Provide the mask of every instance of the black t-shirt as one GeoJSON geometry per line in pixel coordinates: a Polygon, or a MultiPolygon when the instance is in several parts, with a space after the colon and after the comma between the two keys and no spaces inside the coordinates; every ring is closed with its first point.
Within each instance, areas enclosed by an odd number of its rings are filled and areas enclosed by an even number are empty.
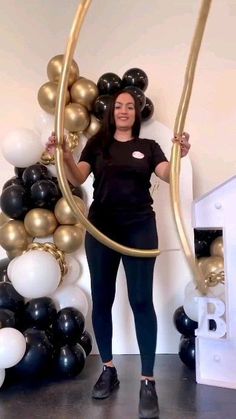
{"type": "Polygon", "coordinates": [[[113,140],[109,148],[109,152],[108,157],[104,157],[104,153],[99,140],[95,138],[88,141],[81,154],[80,161],[88,162],[91,166],[92,172],[94,175],[94,192],[93,196],[94,200],[90,208],[89,214],[89,218],[97,227],[101,228],[108,223],[109,224],[123,225],[135,221],[141,221],[146,217],[153,213],[152,205],[153,201],[150,194],[150,178],[157,164],[167,160],[159,145],[154,140],[137,138],[124,142],[113,140]]]}

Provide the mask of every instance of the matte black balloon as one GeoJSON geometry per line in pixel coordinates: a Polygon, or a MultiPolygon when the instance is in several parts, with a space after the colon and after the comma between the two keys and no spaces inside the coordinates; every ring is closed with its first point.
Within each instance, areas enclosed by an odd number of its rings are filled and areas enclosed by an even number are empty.
{"type": "Polygon", "coordinates": [[[173,319],[175,326],[179,333],[183,334],[185,336],[190,337],[195,335],[195,329],[197,329],[198,325],[198,323],[190,319],[186,314],[184,310],[183,306],[181,306],[175,310],[174,314],[173,319]]]}
{"type": "Polygon", "coordinates": [[[14,171],[17,177],[21,178],[23,173],[25,169],[26,168],[22,168],[14,167],[14,171]]]}
{"type": "Polygon", "coordinates": [[[15,320],[15,314],[11,310],[5,309],[0,308],[0,329],[6,327],[10,327],[14,328],[16,323],[15,320]]]}
{"type": "Polygon", "coordinates": [[[6,189],[8,186],[15,185],[22,185],[23,187],[23,183],[22,179],[16,176],[14,176],[4,183],[2,190],[6,189]]]}
{"type": "Polygon", "coordinates": [[[31,196],[32,204],[34,207],[45,208],[50,210],[54,209],[55,205],[58,200],[60,196],[60,194],[58,188],[54,182],[50,180],[40,180],[36,182],[31,186],[31,196]]]}
{"type": "Polygon", "coordinates": [[[49,341],[44,331],[31,328],[32,329],[28,329],[23,333],[26,339],[26,351],[24,356],[20,362],[16,365],[10,369],[12,374],[14,374],[19,377],[26,378],[36,378],[40,376],[46,375],[50,369],[52,365],[52,361],[54,353],[54,350],[52,345],[49,341]]]}
{"type": "Polygon", "coordinates": [[[194,240],[195,252],[197,258],[203,257],[207,257],[210,256],[210,243],[204,240],[200,240],[196,239],[194,240]]]}
{"type": "Polygon", "coordinates": [[[55,330],[58,337],[63,343],[67,343],[72,344],[78,342],[84,330],[85,320],[83,314],[78,310],[72,307],[66,307],[58,312],[57,319],[55,325],[55,330]]]}
{"type": "Polygon", "coordinates": [[[0,260],[0,282],[9,282],[9,279],[7,275],[7,269],[8,265],[10,262],[11,261],[7,258],[4,258],[0,260]]]}
{"type": "Polygon", "coordinates": [[[180,339],[179,348],[179,356],[181,360],[187,367],[191,369],[195,369],[195,337],[183,337],[180,339]]]}
{"type": "Polygon", "coordinates": [[[111,72],[107,72],[109,73],[104,73],[99,79],[97,83],[97,86],[99,90],[99,94],[102,95],[111,95],[121,90],[122,82],[121,78],[116,74],[111,72]]]}
{"type": "Polygon", "coordinates": [[[88,331],[85,330],[81,336],[79,340],[79,344],[82,346],[85,351],[87,357],[91,352],[92,348],[92,338],[88,331]]]}
{"type": "Polygon", "coordinates": [[[23,310],[24,306],[24,299],[14,288],[11,283],[4,282],[0,282],[0,308],[7,309],[8,309],[16,313],[23,310]]]}
{"type": "Polygon", "coordinates": [[[82,355],[82,351],[78,354],[78,348],[77,350],[73,348],[68,345],[64,345],[66,346],[61,347],[57,353],[56,354],[54,363],[55,369],[56,374],[64,378],[68,377],[73,377],[77,375],[83,369],[84,365],[84,358],[82,355]]]}
{"type": "Polygon", "coordinates": [[[101,95],[99,96],[98,96],[94,103],[93,112],[96,117],[100,120],[102,120],[106,111],[107,110],[112,98],[110,95],[101,95]]]}
{"type": "Polygon", "coordinates": [[[39,164],[35,164],[26,168],[23,173],[22,178],[23,181],[26,187],[30,187],[36,182],[43,179],[51,179],[52,177],[51,173],[48,170],[45,165],[39,164]]]}
{"type": "Polygon", "coordinates": [[[152,101],[147,96],[146,98],[146,102],[144,107],[141,113],[141,117],[143,122],[148,121],[153,116],[154,110],[154,106],[152,101]]]}
{"type": "Polygon", "coordinates": [[[123,87],[130,86],[135,86],[139,88],[143,91],[145,91],[147,89],[148,85],[148,79],[147,75],[142,69],[136,68],[131,68],[125,72],[122,79],[122,83],[123,87]]]}
{"type": "Polygon", "coordinates": [[[49,328],[57,318],[57,311],[54,303],[52,299],[48,297],[43,297],[39,298],[32,299],[26,303],[24,310],[24,322],[28,328],[29,327],[35,326],[39,329],[44,330],[49,328]]]}
{"type": "Polygon", "coordinates": [[[138,101],[140,105],[140,107],[141,113],[144,108],[146,103],[146,98],[142,90],[139,88],[135,86],[128,86],[124,88],[124,91],[130,92],[134,94],[138,100],[138,101]]]}
{"type": "Polygon", "coordinates": [[[8,217],[15,219],[23,219],[26,214],[31,207],[30,198],[28,193],[25,188],[21,185],[12,185],[4,189],[1,195],[0,202],[2,210],[8,217]]]}

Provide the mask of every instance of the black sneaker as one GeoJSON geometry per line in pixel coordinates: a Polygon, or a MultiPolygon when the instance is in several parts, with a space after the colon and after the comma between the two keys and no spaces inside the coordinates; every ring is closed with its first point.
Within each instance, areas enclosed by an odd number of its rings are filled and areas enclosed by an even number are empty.
{"type": "Polygon", "coordinates": [[[113,390],[119,386],[119,381],[117,376],[117,372],[115,367],[108,367],[104,364],[103,371],[98,380],[94,386],[92,393],[92,397],[98,399],[103,399],[109,397],[113,390]]]}
{"type": "Polygon", "coordinates": [[[159,419],[159,413],[158,398],[156,392],[155,385],[155,381],[150,381],[152,380],[144,379],[146,380],[141,380],[140,396],[139,407],[139,418],[142,419],[159,419]]]}

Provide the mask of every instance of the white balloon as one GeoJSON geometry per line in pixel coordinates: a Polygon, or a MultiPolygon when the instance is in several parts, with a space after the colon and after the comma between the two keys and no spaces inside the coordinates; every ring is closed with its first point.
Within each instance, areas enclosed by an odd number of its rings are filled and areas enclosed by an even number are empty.
{"type": "Polygon", "coordinates": [[[17,364],[23,357],[25,353],[26,347],[26,341],[24,336],[21,332],[16,329],[8,327],[0,329],[0,368],[9,368],[17,364]]]}
{"type": "Polygon", "coordinates": [[[41,134],[41,142],[44,148],[45,148],[46,144],[48,141],[48,139],[55,128],[54,127],[54,118],[53,120],[49,120],[47,124],[43,127],[41,134]]]}
{"type": "MultiPolygon", "coordinates": [[[[54,115],[52,115],[42,110],[40,110],[40,111],[36,118],[35,123],[35,129],[41,134],[43,130],[47,127],[54,127],[54,123],[55,119],[54,115]]],[[[55,128],[51,129],[54,130],[54,129],[55,128]]]]}
{"type": "Polygon", "coordinates": [[[33,241],[33,242],[40,243],[54,243],[53,241],[53,237],[51,234],[50,236],[42,237],[35,237],[33,241]]]}
{"type": "Polygon", "coordinates": [[[36,163],[40,158],[44,149],[41,143],[39,135],[32,130],[26,129],[21,128],[10,132],[2,141],[2,153],[6,160],[11,164],[17,167],[24,168],[36,163]]]}
{"type": "Polygon", "coordinates": [[[0,369],[0,389],[5,379],[5,369],[0,369]]]}
{"type": "Polygon", "coordinates": [[[65,260],[66,258],[66,263],[68,268],[68,272],[67,273],[63,278],[63,285],[73,284],[74,283],[78,280],[80,275],[81,275],[82,267],[79,261],[73,257],[68,255],[66,255],[65,260]]]}
{"type": "Polygon", "coordinates": [[[83,313],[84,317],[86,317],[88,310],[88,303],[87,298],[85,294],[80,287],[73,285],[62,285],[51,295],[50,296],[54,301],[58,310],[58,311],[66,307],[73,307],[77,309],[83,313]]]}
{"type": "Polygon", "coordinates": [[[184,295],[186,296],[193,291],[197,290],[196,289],[196,285],[193,281],[189,281],[191,282],[188,282],[186,286],[184,291],[184,295]]]}
{"type": "Polygon", "coordinates": [[[202,294],[196,289],[188,293],[184,300],[183,307],[186,314],[189,318],[197,322],[198,322],[198,297],[202,296],[202,294]]]}
{"type": "Polygon", "coordinates": [[[36,250],[32,250],[20,256],[9,263],[8,268],[9,279],[10,279],[14,287],[18,293],[27,298],[37,298],[49,295],[54,292],[60,283],[61,275],[59,264],[51,254],[45,251],[36,250]]]}

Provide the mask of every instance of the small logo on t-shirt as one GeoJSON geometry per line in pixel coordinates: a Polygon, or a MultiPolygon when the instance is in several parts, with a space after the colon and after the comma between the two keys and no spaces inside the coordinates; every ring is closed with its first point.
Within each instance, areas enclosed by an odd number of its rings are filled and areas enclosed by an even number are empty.
{"type": "Polygon", "coordinates": [[[138,151],[134,151],[132,154],[133,157],[137,159],[143,159],[144,158],[144,154],[138,151]]]}

